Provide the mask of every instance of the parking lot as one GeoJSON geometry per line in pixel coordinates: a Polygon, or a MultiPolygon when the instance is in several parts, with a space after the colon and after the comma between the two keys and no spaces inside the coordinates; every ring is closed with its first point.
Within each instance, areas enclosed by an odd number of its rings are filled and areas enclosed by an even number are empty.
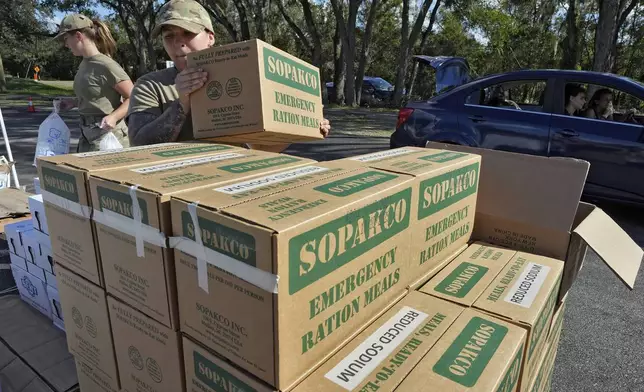
{"type": "MultiPolygon", "coordinates": [[[[634,291],[629,291],[596,255],[591,253],[575,285],[569,295],[562,339],[557,356],[552,391],[559,392],[590,391],[644,391],[644,313],[644,283],[639,278],[634,291]]],[[[383,150],[389,147],[388,137],[395,125],[397,112],[388,110],[348,109],[330,109],[325,112],[332,125],[332,136],[323,142],[293,145],[285,152],[322,161],[383,150]]],[[[36,143],[38,126],[48,115],[50,109],[39,107],[37,113],[27,113],[25,106],[2,108],[21,184],[33,189],[32,180],[37,171],[31,164],[36,143]]],[[[644,210],[601,203],[599,204],[631,235],[640,246],[644,246],[644,210]]],[[[72,131],[74,146],[79,133],[74,112],[63,116],[72,131]]],[[[0,151],[6,150],[3,143],[0,151]]]]}

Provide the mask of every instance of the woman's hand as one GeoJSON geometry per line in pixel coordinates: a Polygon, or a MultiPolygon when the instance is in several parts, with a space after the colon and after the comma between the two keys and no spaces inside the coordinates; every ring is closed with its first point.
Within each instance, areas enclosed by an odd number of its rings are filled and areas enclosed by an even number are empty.
{"type": "Polygon", "coordinates": [[[330,123],[328,119],[323,119],[320,124],[320,132],[324,138],[328,137],[331,128],[330,123]]]}
{"type": "Polygon", "coordinates": [[[208,73],[199,68],[186,68],[178,74],[175,80],[176,88],[178,92],[181,105],[185,113],[189,113],[190,109],[190,94],[199,89],[204,85],[208,78],[208,73]]]}
{"type": "Polygon", "coordinates": [[[115,128],[116,126],[116,120],[111,114],[106,116],[102,119],[102,120],[100,124],[100,128],[104,130],[109,131],[115,128]]]}

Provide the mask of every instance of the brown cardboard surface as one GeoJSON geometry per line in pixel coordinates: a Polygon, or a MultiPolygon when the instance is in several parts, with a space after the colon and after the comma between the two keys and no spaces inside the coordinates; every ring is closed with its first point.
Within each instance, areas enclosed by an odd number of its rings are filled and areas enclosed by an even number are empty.
{"type": "Polygon", "coordinates": [[[89,185],[94,213],[97,239],[107,292],[131,305],[170,328],[178,331],[174,266],[174,259],[171,251],[144,237],[144,257],[138,257],[137,253],[132,198],[129,187],[136,186],[136,196],[141,212],[141,222],[158,234],[171,235],[170,211],[170,196],[193,189],[213,187],[234,181],[247,179],[252,176],[312,164],[312,160],[285,155],[245,150],[231,150],[210,155],[145,166],[108,171],[90,176],[89,185]],[[104,220],[99,220],[97,214],[106,214],[104,220]]]}
{"type": "Polygon", "coordinates": [[[406,376],[432,347],[462,312],[463,307],[417,292],[412,292],[391,308],[302,382],[294,388],[292,392],[313,392],[322,391],[335,392],[376,390],[383,392],[394,391],[406,376]]]}
{"type": "Polygon", "coordinates": [[[616,223],[605,214],[592,212],[601,210],[593,205],[579,201],[589,166],[588,162],[564,158],[546,158],[482,149],[428,142],[427,147],[480,154],[483,158],[481,169],[481,183],[473,238],[566,261],[559,298],[559,302],[563,299],[574,282],[583,263],[588,246],[598,249],[601,258],[625,284],[632,288],[642,259],[642,250],[616,223]],[[511,171],[504,169],[511,166],[511,171]]]}
{"type": "Polygon", "coordinates": [[[530,382],[528,390],[530,392],[550,392],[548,385],[551,381],[560,337],[561,337],[563,316],[565,305],[564,303],[558,310],[553,317],[552,323],[546,346],[541,355],[539,361],[538,370],[530,382]]]}
{"type": "Polygon", "coordinates": [[[522,252],[518,252],[499,274],[474,304],[474,307],[515,323],[528,331],[526,350],[523,363],[521,391],[526,391],[529,382],[535,373],[540,353],[546,345],[548,332],[557,300],[563,267],[563,262],[553,259],[522,252]]]}
{"type": "MultiPolygon", "coordinates": [[[[181,330],[275,387],[287,389],[308,370],[313,368],[405,292],[407,284],[418,277],[410,273],[408,226],[410,221],[411,177],[367,168],[362,168],[214,212],[202,203],[197,209],[201,238],[213,255],[207,267],[209,294],[198,286],[197,262],[195,258],[176,250],[176,262],[181,330]],[[231,266],[280,278],[276,289],[261,288],[222,269],[231,266]]],[[[172,209],[174,235],[194,238],[194,227],[185,201],[173,200],[172,209]]]]}
{"type": "Polygon", "coordinates": [[[415,185],[413,190],[412,213],[413,221],[410,232],[412,243],[411,254],[412,262],[416,267],[418,276],[429,278],[435,274],[445,265],[449,255],[468,243],[474,227],[480,160],[479,156],[469,154],[424,148],[406,147],[348,158],[342,161],[360,162],[370,167],[382,170],[415,176],[415,185]]]}
{"type": "Polygon", "coordinates": [[[245,372],[237,368],[224,359],[208,351],[188,338],[184,337],[183,342],[184,364],[185,362],[187,392],[206,392],[239,391],[276,392],[276,390],[261,382],[245,372]]]}
{"type": "Polygon", "coordinates": [[[186,192],[171,198],[191,203],[196,202],[210,209],[222,209],[280,192],[284,192],[303,185],[328,178],[362,168],[363,164],[338,160],[310,164],[290,169],[233,182],[212,188],[186,192]]]}
{"type": "Polygon", "coordinates": [[[87,391],[94,392],[98,392],[102,391],[107,392],[120,392],[109,379],[106,379],[104,374],[96,367],[78,358],[75,358],[78,380],[80,391],[83,392],[87,391]]]}
{"type": "Polygon", "coordinates": [[[108,312],[105,291],[99,287],[59,265],[55,266],[61,303],[64,316],[68,347],[71,354],[88,366],[87,376],[93,374],[93,378],[102,385],[108,385],[113,390],[117,391],[120,387],[108,312]]]}
{"type": "Polygon", "coordinates": [[[118,365],[122,392],[162,392],[166,391],[179,392],[185,391],[185,377],[184,377],[180,334],[170,329],[121,302],[108,295],[108,304],[116,356],[118,365]]]}
{"type": "Polygon", "coordinates": [[[193,53],[188,56],[188,66],[201,68],[208,73],[208,80],[203,88],[191,94],[191,111],[195,139],[211,139],[223,142],[246,142],[268,144],[323,139],[318,128],[322,117],[321,82],[318,69],[293,56],[262,41],[254,39],[247,41],[220,46],[193,53]]]}
{"type": "Polygon", "coordinates": [[[50,231],[52,251],[56,262],[98,285],[103,286],[103,279],[98,256],[95,251],[94,232],[95,228],[90,219],[90,201],[87,186],[88,175],[92,173],[160,162],[207,155],[219,151],[237,150],[233,147],[214,144],[182,143],[169,143],[165,144],[129,148],[113,151],[102,151],[38,158],[38,170],[45,207],[45,212],[50,231]]]}
{"type": "Polygon", "coordinates": [[[433,278],[418,290],[420,291],[467,307],[471,307],[479,297],[517,252],[515,251],[483,243],[478,242],[471,245],[451,262],[433,278]]]}
{"type": "Polygon", "coordinates": [[[520,375],[520,366],[526,338],[525,330],[508,322],[502,321],[473,309],[466,309],[395,391],[401,392],[426,390],[431,385],[431,390],[455,392],[475,392],[516,391],[520,375]]]}

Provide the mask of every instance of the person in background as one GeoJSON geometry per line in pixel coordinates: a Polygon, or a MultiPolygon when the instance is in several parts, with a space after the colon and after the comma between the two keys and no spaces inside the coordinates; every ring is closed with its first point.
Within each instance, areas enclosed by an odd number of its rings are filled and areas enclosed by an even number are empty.
{"type": "MultiPolygon", "coordinates": [[[[151,33],[153,37],[161,35],[165,50],[175,66],[147,74],[138,79],[133,91],[127,117],[131,145],[144,145],[168,142],[193,140],[192,120],[190,114],[190,94],[203,87],[208,78],[207,72],[201,69],[187,67],[187,57],[189,53],[209,48],[215,44],[215,38],[210,17],[205,9],[194,0],[172,0],[164,5],[158,13],[157,24],[151,33]]],[[[280,152],[289,145],[273,146],[245,146],[269,151],[280,152]]],[[[328,120],[323,120],[320,125],[320,132],[325,137],[329,134],[330,127],[328,120]]]]}
{"type": "Polygon", "coordinates": [[[601,88],[594,93],[588,104],[588,108],[585,113],[585,117],[590,118],[596,119],[613,120],[613,116],[611,106],[613,96],[611,90],[606,88],[601,88]]]}
{"type": "Polygon", "coordinates": [[[103,22],[78,14],[71,14],[63,19],[56,39],[63,41],[65,46],[76,56],[83,57],[75,76],[73,86],[76,97],[55,100],[54,105],[63,111],[78,107],[80,118],[81,135],[79,141],[77,151],[83,152],[99,150],[103,139],[110,134],[116,137],[117,143],[111,143],[109,148],[128,147],[129,143],[127,126],[123,120],[126,115],[133,84],[128,75],[112,57],[116,51],[116,44],[108,28],[103,22]]]}
{"type": "Polygon", "coordinates": [[[573,116],[578,114],[581,109],[585,106],[586,102],[586,90],[582,87],[578,85],[574,84],[567,84],[565,90],[565,95],[566,101],[565,108],[565,114],[573,116]]]}

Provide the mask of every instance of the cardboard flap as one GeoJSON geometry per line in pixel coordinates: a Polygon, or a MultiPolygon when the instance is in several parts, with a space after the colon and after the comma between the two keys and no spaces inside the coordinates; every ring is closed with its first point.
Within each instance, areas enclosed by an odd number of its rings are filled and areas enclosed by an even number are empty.
{"type": "Polygon", "coordinates": [[[428,142],[426,147],[473,153],[482,155],[481,178],[477,211],[488,215],[505,218],[509,220],[527,223],[536,226],[567,232],[571,230],[590,164],[586,161],[567,158],[551,158],[484,149],[428,142]]]}
{"type": "Polygon", "coordinates": [[[601,209],[595,208],[574,230],[599,256],[609,267],[629,288],[633,289],[634,285],[644,254],[644,252],[616,222],[601,209]]]}

